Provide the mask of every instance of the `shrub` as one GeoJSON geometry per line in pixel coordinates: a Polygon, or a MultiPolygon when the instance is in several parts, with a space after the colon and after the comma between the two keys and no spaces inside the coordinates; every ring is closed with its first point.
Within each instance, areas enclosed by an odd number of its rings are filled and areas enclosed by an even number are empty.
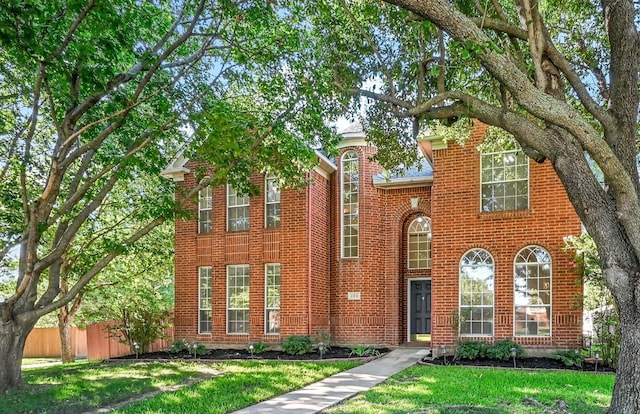
{"type": "Polygon", "coordinates": [[[325,351],[331,349],[330,342],[331,344],[331,339],[330,334],[328,331],[324,330],[317,330],[315,333],[314,342],[317,348],[318,346],[319,348],[319,344],[322,343],[325,351]]]}
{"type": "Polygon", "coordinates": [[[372,347],[365,345],[355,345],[350,348],[351,349],[350,356],[355,355],[359,357],[364,357],[375,356],[380,355],[380,352],[376,349],[372,347]]]}
{"type": "Polygon", "coordinates": [[[311,351],[312,349],[312,342],[310,336],[298,336],[294,335],[289,337],[281,344],[283,351],[291,355],[302,355],[311,351]]]}
{"type": "Polygon", "coordinates": [[[472,360],[479,358],[485,358],[487,351],[487,343],[480,341],[468,340],[466,341],[462,341],[458,344],[456,352],[456,356],[461,359],[465,359],[472,360]]]}
{"type": "Polygon", "coordinates": [[[497,341],[491,346],[487,347],[486,354],[487,358],[506,361],[512,358],[511,353],[511,349],[515,347],[516,353],[516,357],[519,358],[525,356],[525,353],[521,346],[511,340],[505,339],[497,341]]]}
{"type": "MultiPolygon", "coordinates": [[[[262,342],[257,342],[249,345],[253,345],[253,354],[261,354],[268,350],[269,346],[266,343],[262,342]]],[[[251,352],[249,348],[247,348],[247,351],[251,352]]]]}
{"type": "Polygon", "coordinates": [[[560,350],[555,352],[551,356],[551,358],[561,361],[565,366],[570,367],[574,366],[578,367],[582,367],[583,359],[581,354],[579,351],[571,350],[560,350]]]}
{"type": "Polygon", "coordinates": [[[187,342],[186,341],[181,339],[181,340],[174,341],[170,349],[169,350],[170,353],[175,353],[175,354],[183,352],[190,352],[191,348],[191,345],[187,342]]]}

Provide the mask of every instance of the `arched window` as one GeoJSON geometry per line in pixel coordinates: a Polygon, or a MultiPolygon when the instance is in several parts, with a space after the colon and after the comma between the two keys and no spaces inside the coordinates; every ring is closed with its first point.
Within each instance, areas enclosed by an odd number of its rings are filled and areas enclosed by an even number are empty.
{"type": "Polygon", "coordinates": [[[551,336],[551,312],[552,274],[551,257],[546,250],[538,246],[527,246],[516,255],[514,262],[514,294],[515,322],[514,333],[518,336],[551,336]]]}
{"type": "Polygon", "coordinates": [[[408,228],[408,242],[407,247],[408,269],[426,269],[431,268],[431,221],[428,217],[420,216],[411,222],[408,228]]]}
{"type": "Polygon", "coordinates": [[[341,203],[342,257],[345,258],[355,258],[359,256],[359,163],[356,151],[348,151],[343,154],[341,164],[341,203]]]}
{"type": "Polygon", "coordinates": [[[460,283],[459,287],[460,297],[460,310],[459,314],[460,324],[460,334],[470,336],[493,336],[494,314],[494,260],[491,254],[483,249],[472,249],[463,256],[460,262],[460,283]]]}

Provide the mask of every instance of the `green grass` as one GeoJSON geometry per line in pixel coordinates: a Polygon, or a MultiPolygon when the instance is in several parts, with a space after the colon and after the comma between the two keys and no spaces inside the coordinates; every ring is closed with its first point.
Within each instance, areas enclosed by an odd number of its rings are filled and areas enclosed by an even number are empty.
{"type": "Polygon", "coordinates": [[[357,362],[308,363],[260,362],[226,363],[223,368],[224,375],[201,382],[174,392],[164,393],[153,398],[131,404],[112,413],[125,414],[143,413],[148,414],[175,413],[227,413],[302,387],[344,370],[358,366],[357,362]]]}
{"type": "Polygon", "coordinates": [[[323,363],[245,362],[211,363],[180,362],[160,363],[109,362],[105,363],[93,361],[45,367],[23,369],[23,379],[26,385],[22,389],[10,391],[3,395],[0,407],[0,413],[61,414],[81,413],[124,402],[136,397],[147,397],[147,393],[162,391],[191,382],[203,381],[176,392],[166,392],[141,403],[135,403],[118,412],[161,412],[138,407],[153,406],[155,400],[170,408],[163,412],[225,412],[223,408],[215,408],[219,411],[193,411],[194,404],[210,407],[242,407],[296,388],[357,365],[353,362],[323,363]]]}
{"type": "Polygon", "coordinates": [[[568,406],[567,413],[594,414],[604,414],[610,402],[615,376],[609,375],[568,371],[540,371],[485,369],[462,367],[414,366],[397,374],[378,386],[324,412],[333,414],[352,413],[368,414],[401,413],[442,414],[505,414],[509,413],[544,414],[550,412],[549,408],[556,408],[557,400],[564,400],[568,406]]]}

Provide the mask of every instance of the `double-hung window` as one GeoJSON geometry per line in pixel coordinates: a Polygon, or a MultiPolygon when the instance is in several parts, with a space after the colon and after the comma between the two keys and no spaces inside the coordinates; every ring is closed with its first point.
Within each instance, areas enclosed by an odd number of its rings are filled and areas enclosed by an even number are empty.
{"type": "Polygon", "coordinates": [[[206,234],[211,232],[212,216],[212,191],[210,186],[207,186],[199,191],[198,196],[198,232],[201,234],[206,234]]]}
{"type": "Polygon", "coordinates": [[[227,268],[227,333],[232,334],[249,334],[249,265],[229,265],[227,268]]]}
{"type": "Polygon", "coordinates": [[[522,151],[516,150],[508,151],[481,153],[481,211],[486,212],[527,209],[529,205],[529,159],[522,151]]]}
{"type": "Polygon", "coordinates": [[[280,330],[280,297],[281,289],[280,264],[266,264],[265,269],[265,334],[279,334],[280,330]]]}
{"type": "Polygon", "coordinates": [[[280,190],[276,178],[272,176],[267,176],[265,180],[265,228],[275,228],[280,227],[280,190]]]}
{"type": "Polygon", "coordinates": [[[198,332],[201,334],[207,334],[211,333],[212,327],[212,271],[211,267],[199,267],[199,274],[198,285],[199,297],[198,332]]]}
{"type": "Polygon", "coordinates": [[[460,262],[460,283],[459,287],[460,297],[460,334],[468,336],[493,336],[494,306],[494,260],[491,254],[483,249],[472,249],[463,256],[460,262]]]}
{"type": "Polygon", "coordinates": [[[551,335],[551,301],[552,275],[551,258],[548,251],[538,246],[528,246],[521,250],[516,256],[514,263],[514,294],[515,316],[515,336],[543,336],[547,337],[551,335]]]}
{"type": "Polygon", "coordinates": [[[249,230],[249,196],[238,194],[234,188],[230,185],[227,185],[227,231],[240,231],[249,230]]]}

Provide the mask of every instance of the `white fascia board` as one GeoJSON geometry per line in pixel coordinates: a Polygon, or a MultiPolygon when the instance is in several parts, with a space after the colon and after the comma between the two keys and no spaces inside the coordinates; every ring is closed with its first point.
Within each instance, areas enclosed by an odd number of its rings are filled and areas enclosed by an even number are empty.
{"type": "Polygon", "coordinates": [[[433,182],[433,177],[413,177],[411,178],[407,178],[393,179],[383,182],[373,183],[374,187],[382,189],[399,189],[412,187],[427,186],[431,185],[433,182]]]}
{"type": "Polygon", "coordinates": [[[333,172],[337,171],[337,166],[323,154],[319,151],[315,149],[315,153],[318,158],[319,162],[314,168],[315,171],[325,178],[328,179],[333,172]]]}
{"type": "Polygon", "coordinates": [[[427,141],[431,142],[432,148],[432,150],[448,149],[448,144],[444,141],[443,136],[439,135],[432,135],[430,136],[424,136],[419,139],[419,141],[427,141]]]}
{"type": "Polygon", "coordinates": [[[182,152],[180,152],[172,163],[159,173],[161,176],[168,179],[172,179],[175,183],[176,182],[184,181],[184,176],[192,171],[184,166],[189,160],[183,156],[182,152]]]}

